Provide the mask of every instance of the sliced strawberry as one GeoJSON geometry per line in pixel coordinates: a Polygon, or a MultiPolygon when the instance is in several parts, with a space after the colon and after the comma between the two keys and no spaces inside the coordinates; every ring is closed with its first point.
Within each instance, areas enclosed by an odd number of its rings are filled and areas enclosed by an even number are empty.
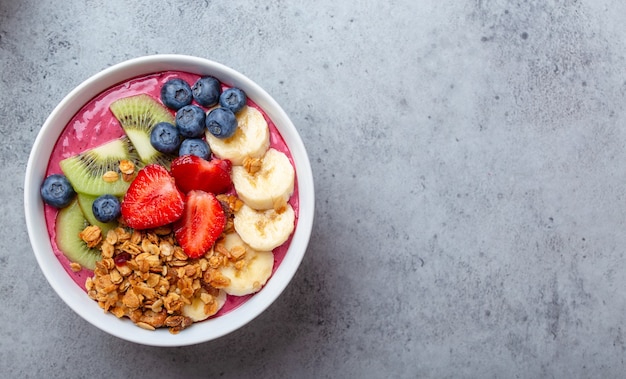
{"type": "Polygon", "coordinates": [[[197,258],[203,256],[213,245],[224,229],[226,222],[226,217],[221,204],[214,194],[197,190],[193,190],[188,193],[183,214],[181,218],[174,223],[174,231],[176,239],[183,249],[186,254],[191,258],[197,258]]]}
{"type": "Polygon", "coordinates": [[[177,188],[171,175],[162,165],[151,164],[139,171],[136,177],[131,183],[124,197],[121,207],[121,212],[123,219],[128,226],[135,229],[144,229],[153,228],[169,224],[180,218],[184,209],[184,201],[183,196],[177,188]]]}
{"type": "Polygon", "coordinates": [[[232,165],[230,161],[216,158],[209,161],[194,155],[184,155],[174,159],[171,164],[171,172],[179,189],[185,193],[194,190],[200,190],[217,194],[227,192],[232,186],[231,174],[232,165]]]}

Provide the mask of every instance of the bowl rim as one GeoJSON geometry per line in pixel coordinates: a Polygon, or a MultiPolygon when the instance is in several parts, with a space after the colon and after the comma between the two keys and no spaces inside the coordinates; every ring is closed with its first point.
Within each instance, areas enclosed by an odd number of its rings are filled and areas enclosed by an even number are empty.
{"type": "Polygon", "coordinates": [[[310,239],[314,218],[315,200],[312,170],[306,149],[297,130],[284,110],[264,89],[240,72],[215,61],[194,56],[177,54],[156,54],[126,60],[106,68],[85,80],[68,93],[56,106],[47,118],[39,131],[29,155],[24,182],[24,201],[25,219],[30,242],[38,264],[48,282],[67,305],[85,320],[103,331],[122,339],[144,345],[164,347],[184,346],[206,342],[226,335],[244,326],[263,312],[277,299],[287,286],[300,266],[310,239]],[[299,188],[299,211],[298,224],[292,236],[291,243],[283,260],[263,289],[238,307],[225,315],[196,324],[191,328],[175,335],[164,329],[153,331],[141,329],[128,320],[121,320],[109,313],[105,313],[69,276],[54,253],[48,236],[43,203],[39,194],[39,189],[46,173],[49,159],[60,133],[79,110],[94,97],[109,88],[134,77],[170,70],[181,71],[201,75],[213,75],[229,86],[238,86],[262,109],[274,123],[289,149],[293,159],[299,188]]]}

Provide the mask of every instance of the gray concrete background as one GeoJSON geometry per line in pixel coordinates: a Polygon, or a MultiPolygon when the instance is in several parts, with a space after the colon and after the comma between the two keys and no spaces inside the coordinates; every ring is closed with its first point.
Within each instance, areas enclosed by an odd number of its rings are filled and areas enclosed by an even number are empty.
{"type": "Polygon", "coordinates": [[[526,1],[489,0],[445,1],[232,1],[24,1],[0,2],[0,141],[2,214],[0,249],[0,376],[8,378],[161,377],[250,377],[335,378],[488,377],[551,378],[624,377],[626,346],[626,135],[624,106],[626,94],[626,3],[618,0],[526,1]],[[156,53],[182,53],[213,59],[236,69],[259,83],[282,104],[300,132],[310,154],[317,191],[316,219],[309,250],[293,282],[268,311],[240,330],[215,341],[185,348],[155,348],[135,345],[104,334],[73,313],[54,293],[38,267],[28,241],[23,214],[23,175],[31,146],[48,113],[76,84],[102,69],[129,58],[156,53]]]}

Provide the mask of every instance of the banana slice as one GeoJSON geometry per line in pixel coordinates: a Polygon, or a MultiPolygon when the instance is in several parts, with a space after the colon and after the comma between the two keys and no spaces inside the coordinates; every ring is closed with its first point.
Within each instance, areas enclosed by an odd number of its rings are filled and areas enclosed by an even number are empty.
{"type": "Polygon", "coordinates": [[[235,213],[233,223],[235,229],[240,236],[242,240],[255,250],[262,251],[271,251],[275,248],[281,245],[289,238],[295,227],[295,214],[293,209],[290,204],[286,203],[278,212],[274,209],[264,210],[255,210],[245,204],[235,213]]]}
{"type": "Polygon", "coordinates": [[[241,165],[246,157],[258,158],[262,157],[269,148],[270,142],[269,127],[261,112],[252,107],[246,106],[236,115],[238,126],[234,135],[225,139],[221,139],[214,136],[208,131],[204,134],[213,154],[222,159],[229,159],[234,166],[241,165]]]}
{"type": "Polygon", "coordinates": [[[223,307],[227,299],[227,295],[225,291],[219,290],[217,296],[210,295],[205,289],[201,289],[198,295],[193,299],[191,304],[187,304],[183,306],[182,311],[183,315],[191,318],[195,322],[202,321],[215,314],[223,307]]]}
{"type": "Polygon", "coordinates": [[[227,294],[237,296],[242,296],[258,292],[266,283],[271,276],[274,264],[274,254],[270,251],[257,251],[253,249],[243,241],[237,233],[228,233],[223,240],[224,247],[230,251],[236,247],[243,247],[246,253],[236,262],[231,262],[226,266],[219,267],[221,274],[230,279],[230,284],[223,289],[227,294]]]}
{"type": "Polygon", "coordinates": [[[236,166],[232,167],[232,179],[234,186],[239,198],[246,204],[252,208],[258,210],[264,210],[273,208],[277,204],[287,202],[293,192],[294,188],[295,174],[294,169],[286,155],[280,151],[270,148],[263,157],[255,168],[251,170],[244,162],[244,166],[236,166]]]}

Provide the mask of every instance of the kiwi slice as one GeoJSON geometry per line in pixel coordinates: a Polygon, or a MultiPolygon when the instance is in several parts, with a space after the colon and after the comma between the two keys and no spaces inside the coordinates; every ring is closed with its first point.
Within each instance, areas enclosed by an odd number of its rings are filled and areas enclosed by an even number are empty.
{"type": "Polygon", "coordinates": [[[69,206],[60,210],[57,215],[56,222],[56,242],[58,247],[61,251],[70,261],[78,263],[85,268],[93,270],[97,261],[101,259],[101,255],[100,251],[94,248],[89,248],[83,240],[79,237],[79,233],[87,226],[89,225],[82,212],[78,204],[78,200],[74,199],[69,206]]]}
{"type": "Polygon", "coordinates": [[[169,168],[172,157],[158,151],[153,147],[150,141],[150,135],[155,125],[161,122],[167,122],[175,125],[175,118],[169,109],[150,96],[145,94],[141,94],[115,100],[110,106],[110,109],[121,125],[127,135],[135,147],[142,161],[146,164],[157,163],[169,168]]]}
{"type": "Polygon", "coordinates": [[[77,200],[80,208],[85,218],[90,225],[94,225],[100,227],[104,239],[109,230],[115,229],[119,224],[118,222],[114,221],[106,223],[99,221],[95,216],[93,212],[92,208],[94,201],[99,197],[80,193],[77,193],[77,200]]]}
{"type": "Polygon", "coordinates": [[[143,165],[133,145],[128,138],[126,136],[113,140],[74,156],[65,159],[60,162],[61,169],[72,185],[76,192],[96,196],[107,194],[111,194],[117,196],[122,196],[127,190],[130,183],[123,180],[119,170],[119,162],[122,160],[129,160],[133,162],[138,170],[143,165]],[[119,176],[117,180],[113,181],[103,179],[104,174],[111,171],[116,172],[119,176]]]}

